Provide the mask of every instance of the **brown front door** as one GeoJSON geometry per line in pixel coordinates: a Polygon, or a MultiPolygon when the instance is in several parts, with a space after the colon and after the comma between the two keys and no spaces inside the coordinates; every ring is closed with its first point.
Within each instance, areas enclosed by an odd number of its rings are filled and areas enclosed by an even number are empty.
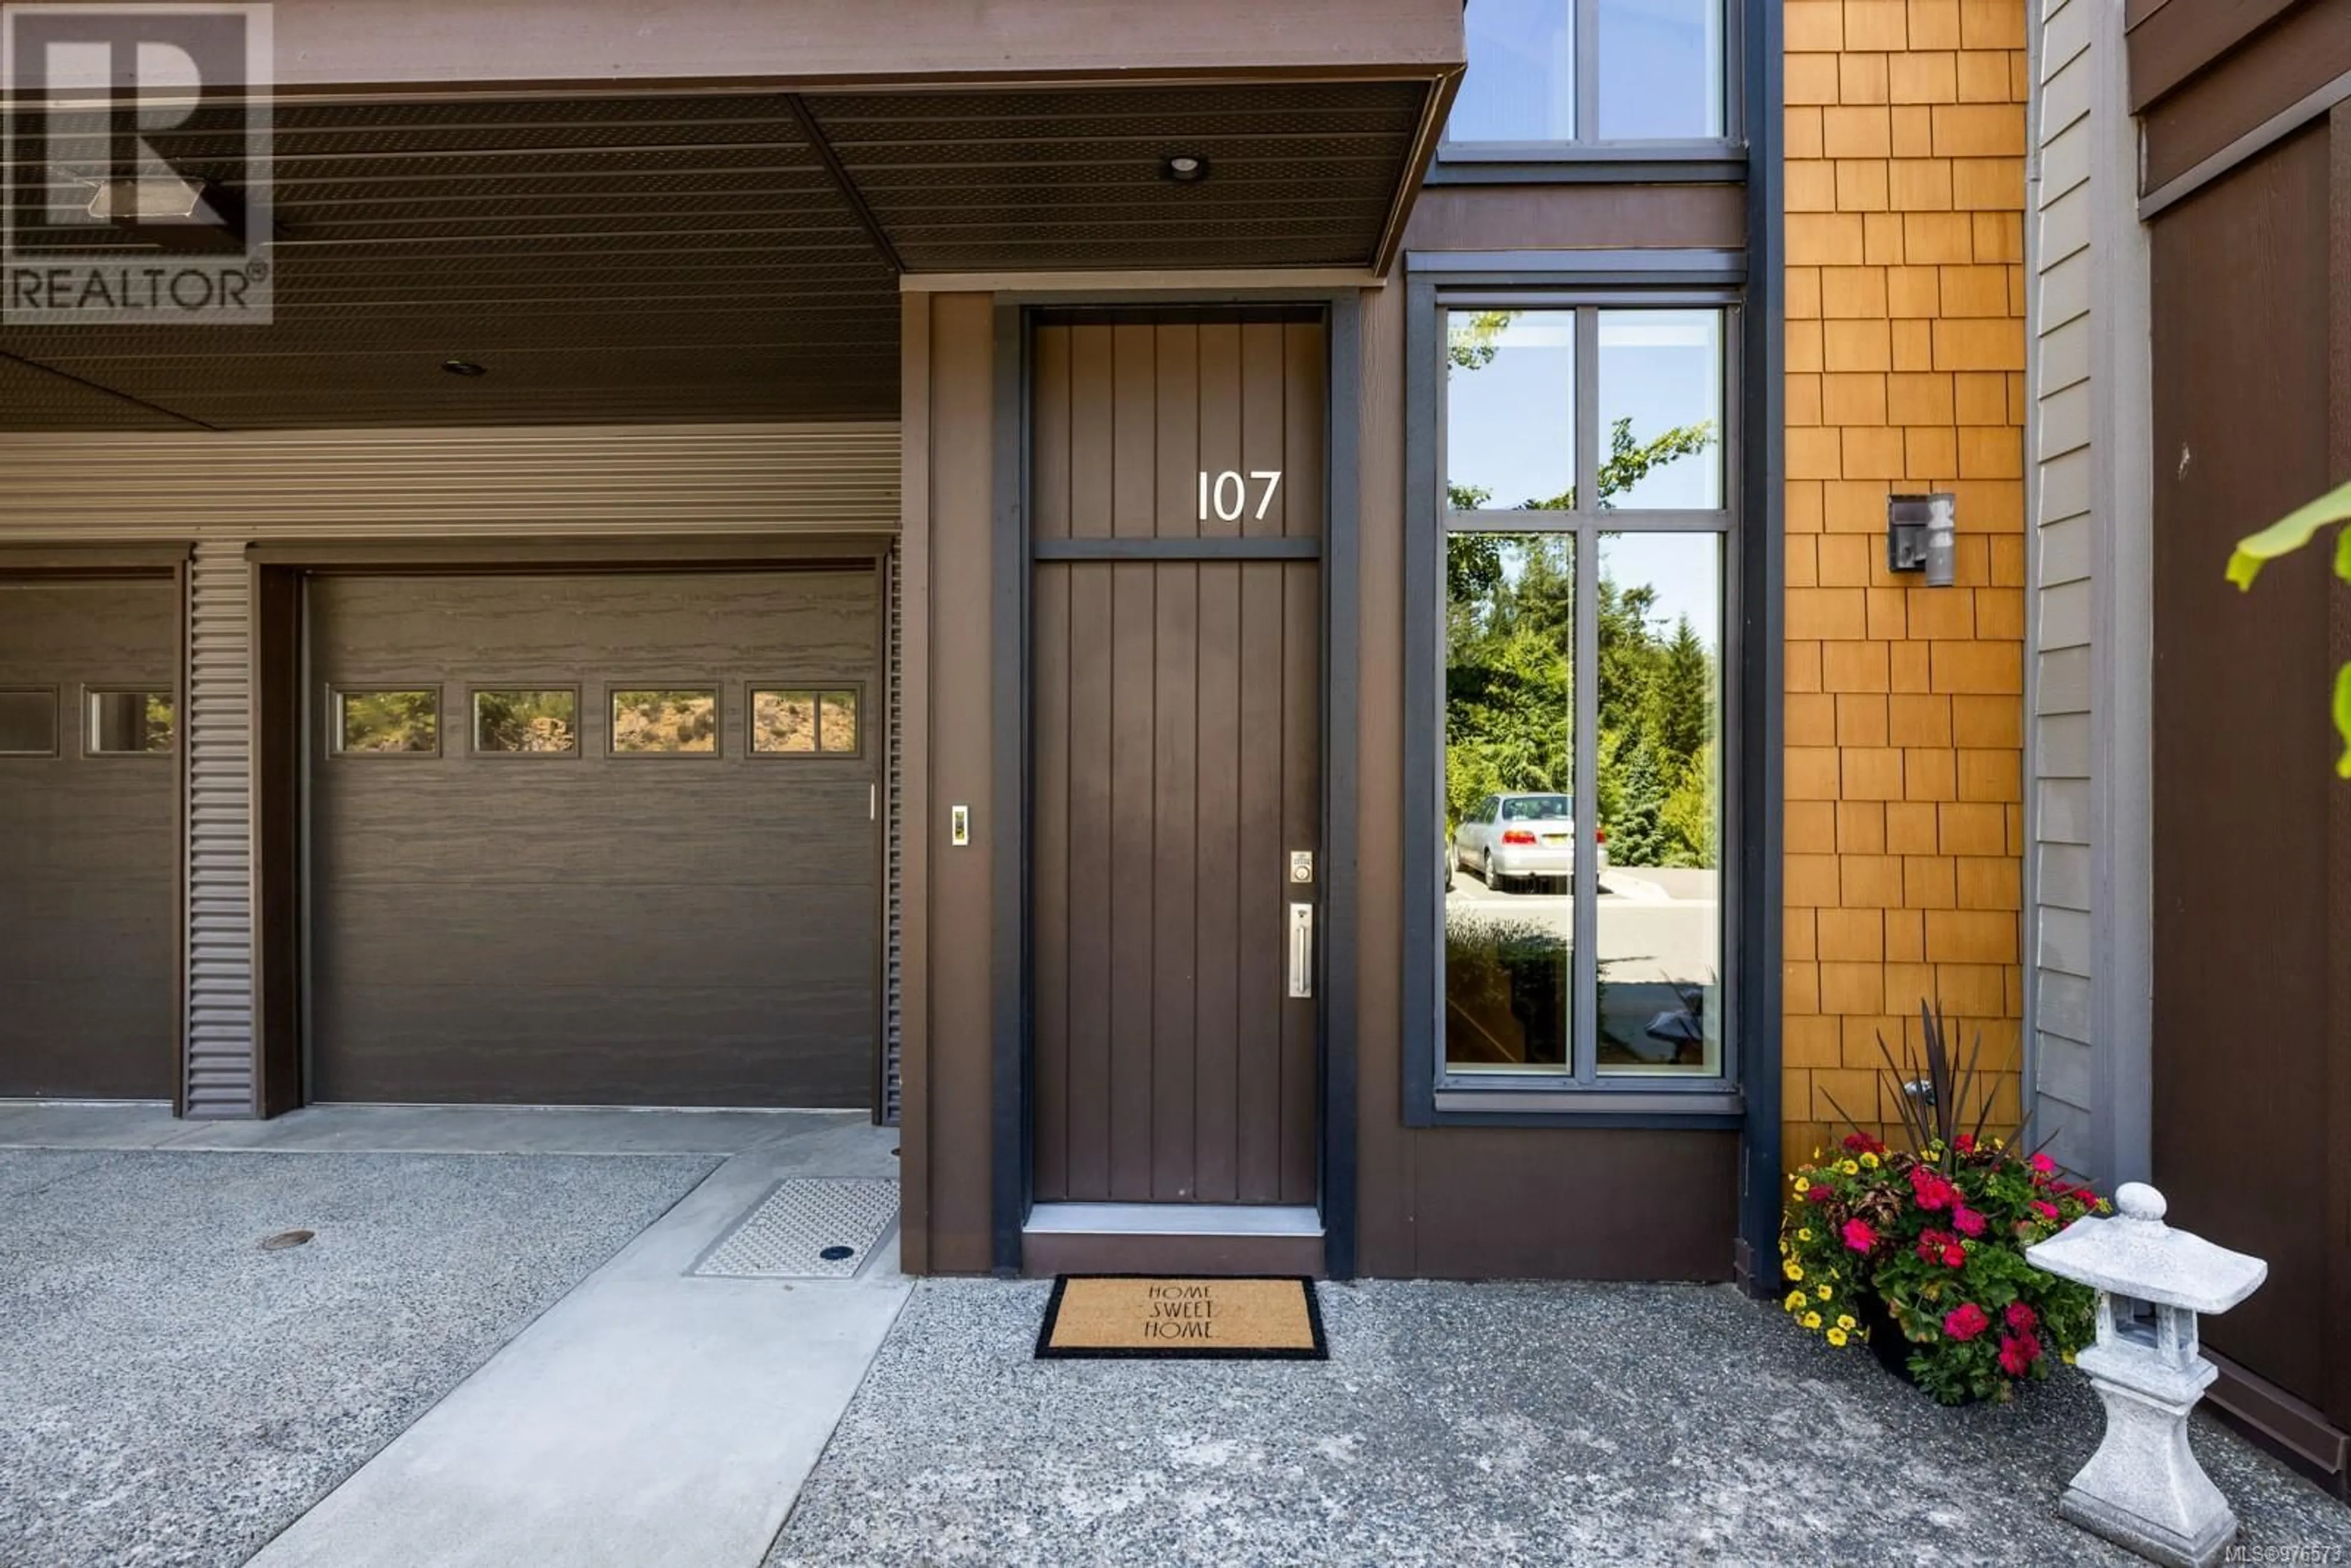
{"type": "Polygon", "coordinates": [[[1326,397],[1325,332],[1319,314],[1259,312],[1219,318],[1187,315],[1043,318],[1034,329],[1031,467],[1031,889],[1036,1200],[1312,1204],[1317,1197],[1322,587],[1326,397]]]}

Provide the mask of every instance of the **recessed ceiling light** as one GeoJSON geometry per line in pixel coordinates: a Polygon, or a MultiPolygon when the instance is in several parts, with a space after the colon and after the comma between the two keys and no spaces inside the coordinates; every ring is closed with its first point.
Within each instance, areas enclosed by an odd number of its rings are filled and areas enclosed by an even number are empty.
{"type": "Polygon", "coordinates": [[[1161,170],[1163,177],[1177,183],[1197,183],[1207,177],[1210,168],[1208,161],[1203,156],[1178,153],[1163,160],[1161,170]]]}
{"type": "Polygon", "coordinates": [[[477,378],[488,374],[486,367],[473,361],[453,359],[444,361],[442,367],[444,371],[454,375],[469,378],[477,378]]]}

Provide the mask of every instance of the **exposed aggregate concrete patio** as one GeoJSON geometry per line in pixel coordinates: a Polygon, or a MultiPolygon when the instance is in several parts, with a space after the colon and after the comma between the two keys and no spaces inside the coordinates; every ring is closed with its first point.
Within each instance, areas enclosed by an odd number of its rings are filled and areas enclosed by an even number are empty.
{"type": "Polygon", "coordinates": [[[719,1162],[710,1155],[303,1155],[0,1149],[0,1563],[9,1568],[224,1568],[245,1561],[675,1202],[719,1162]],[[265,1253],[261,1239],[296,1227],[318,1233],[309,1244],[265,1253]]]}
{"type": "MultiPolygon", "coordinates": [[[[2069,1369],[2010,1406],[1946,1410],[1885,1375],[1863,1350],[1832,1351],[1726,1287],[1373,1282],[1320,1287],[1332,1356],[1327,1363],[1031,1360],[1048,1284],[930,1280],[920,1284],[776,1543],[768,1563],[1487,1564],[1604,1562],[1805,1564],[2137,1563],[2055,1516],[2059,1490],[2095,1448],[2102,1416],[2085,1380],[2069,1369]]],[[[2194,1433],[2201,1460],[2240,1514],[2247,1561],[2351,1563],[2351,1512],[2207,1416],[2194,1433]]]]}

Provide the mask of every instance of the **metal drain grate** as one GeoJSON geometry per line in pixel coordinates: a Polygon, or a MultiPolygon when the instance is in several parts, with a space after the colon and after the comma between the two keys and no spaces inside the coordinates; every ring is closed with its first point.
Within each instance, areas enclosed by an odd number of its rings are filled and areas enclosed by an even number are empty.
{"type": "Polygon", "coordinates": [[[848,1278],[856,1274],[898,1217],[899,1184],[881,1179],[793,1178],[783,1181],[735,1227],[692,1271],[695,1276],[777,1279],[848,1278]]]}

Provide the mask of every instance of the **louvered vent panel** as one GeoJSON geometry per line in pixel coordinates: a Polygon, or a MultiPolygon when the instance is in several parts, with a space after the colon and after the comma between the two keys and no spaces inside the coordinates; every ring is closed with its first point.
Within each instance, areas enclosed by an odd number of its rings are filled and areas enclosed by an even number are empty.
{"type": "Polygon", "coordinates": [[[186,821],[187,954],[184,1064],[186,1112],[190,1117],[242,1117],[253,1112],[254,1031],[250,656],[251,625],[248,575],[243,542],[214,539],[196,547],[190,573],[186,713],[186,821]]]}

